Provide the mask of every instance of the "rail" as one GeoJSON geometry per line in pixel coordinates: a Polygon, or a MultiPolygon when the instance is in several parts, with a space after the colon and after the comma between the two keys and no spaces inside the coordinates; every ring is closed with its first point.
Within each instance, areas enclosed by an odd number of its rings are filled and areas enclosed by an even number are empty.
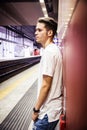
{"type": "Polygon", "coordinates": [[[36,56],[34,57],[26,58],[13,60],[9,60],[0,62],[0,83],[4,81],[17,74],[25,70],[26,69],[27,69],[32,66],[40,62],[40,58],[42,58],[40,56],[36,56]]]}

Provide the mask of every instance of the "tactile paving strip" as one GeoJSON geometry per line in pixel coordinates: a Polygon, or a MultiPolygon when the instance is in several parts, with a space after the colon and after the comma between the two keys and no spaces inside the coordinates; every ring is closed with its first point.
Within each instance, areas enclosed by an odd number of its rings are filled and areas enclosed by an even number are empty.
{"type": "Polygon", "coordinates": [[[31,118],[32,109],[34,105],[36,100],[37,90],[37,80],[25,94],[22,98],[13,109],[5,119],[0,125],[0,130],[28,130],[29,124],[30,126],[31,118]]]}

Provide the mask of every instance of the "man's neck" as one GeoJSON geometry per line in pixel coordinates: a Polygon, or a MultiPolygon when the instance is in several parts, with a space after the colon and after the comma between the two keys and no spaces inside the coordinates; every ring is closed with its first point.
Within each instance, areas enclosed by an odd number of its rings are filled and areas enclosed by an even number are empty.
{"type": "Polygon", "coordinates": [[[53,41],[51,40],[47,40],[45,44],[44,43],[44,47],[45,49],[48,45],[53,43],[53,41]]]}

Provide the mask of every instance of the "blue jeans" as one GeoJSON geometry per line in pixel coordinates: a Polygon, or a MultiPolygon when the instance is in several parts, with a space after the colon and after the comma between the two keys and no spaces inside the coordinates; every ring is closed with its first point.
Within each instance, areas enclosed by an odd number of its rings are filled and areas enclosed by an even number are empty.
{"type": "Polygon", "coordinates": [[[59,120],[52,122],[48,122],[48,118],[47,114],[46,114],[43,119],[38,119],[34,122],[33,127],[33,129],[31,130],[54,130],[59,120]]]}

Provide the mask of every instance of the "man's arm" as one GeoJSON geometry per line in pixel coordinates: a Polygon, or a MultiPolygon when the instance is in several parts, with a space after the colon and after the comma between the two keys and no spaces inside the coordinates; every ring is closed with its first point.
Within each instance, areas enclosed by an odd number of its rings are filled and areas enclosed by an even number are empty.
{"type": "MultiPolygon", "coordinates": [[[[42,86],[40,91],[39,96],[35,105],[35,109],[38,110],[39,110],[41,106],[42,106],[46,99],[48,95],[49,91],[51,87],[52,79],[52,77],[45,75],[43,75],[42,86]]],[[[34,120],[35,121],[38,117],[38,113],[33,112],[32,116],[32,120],[34,120]]]]}

